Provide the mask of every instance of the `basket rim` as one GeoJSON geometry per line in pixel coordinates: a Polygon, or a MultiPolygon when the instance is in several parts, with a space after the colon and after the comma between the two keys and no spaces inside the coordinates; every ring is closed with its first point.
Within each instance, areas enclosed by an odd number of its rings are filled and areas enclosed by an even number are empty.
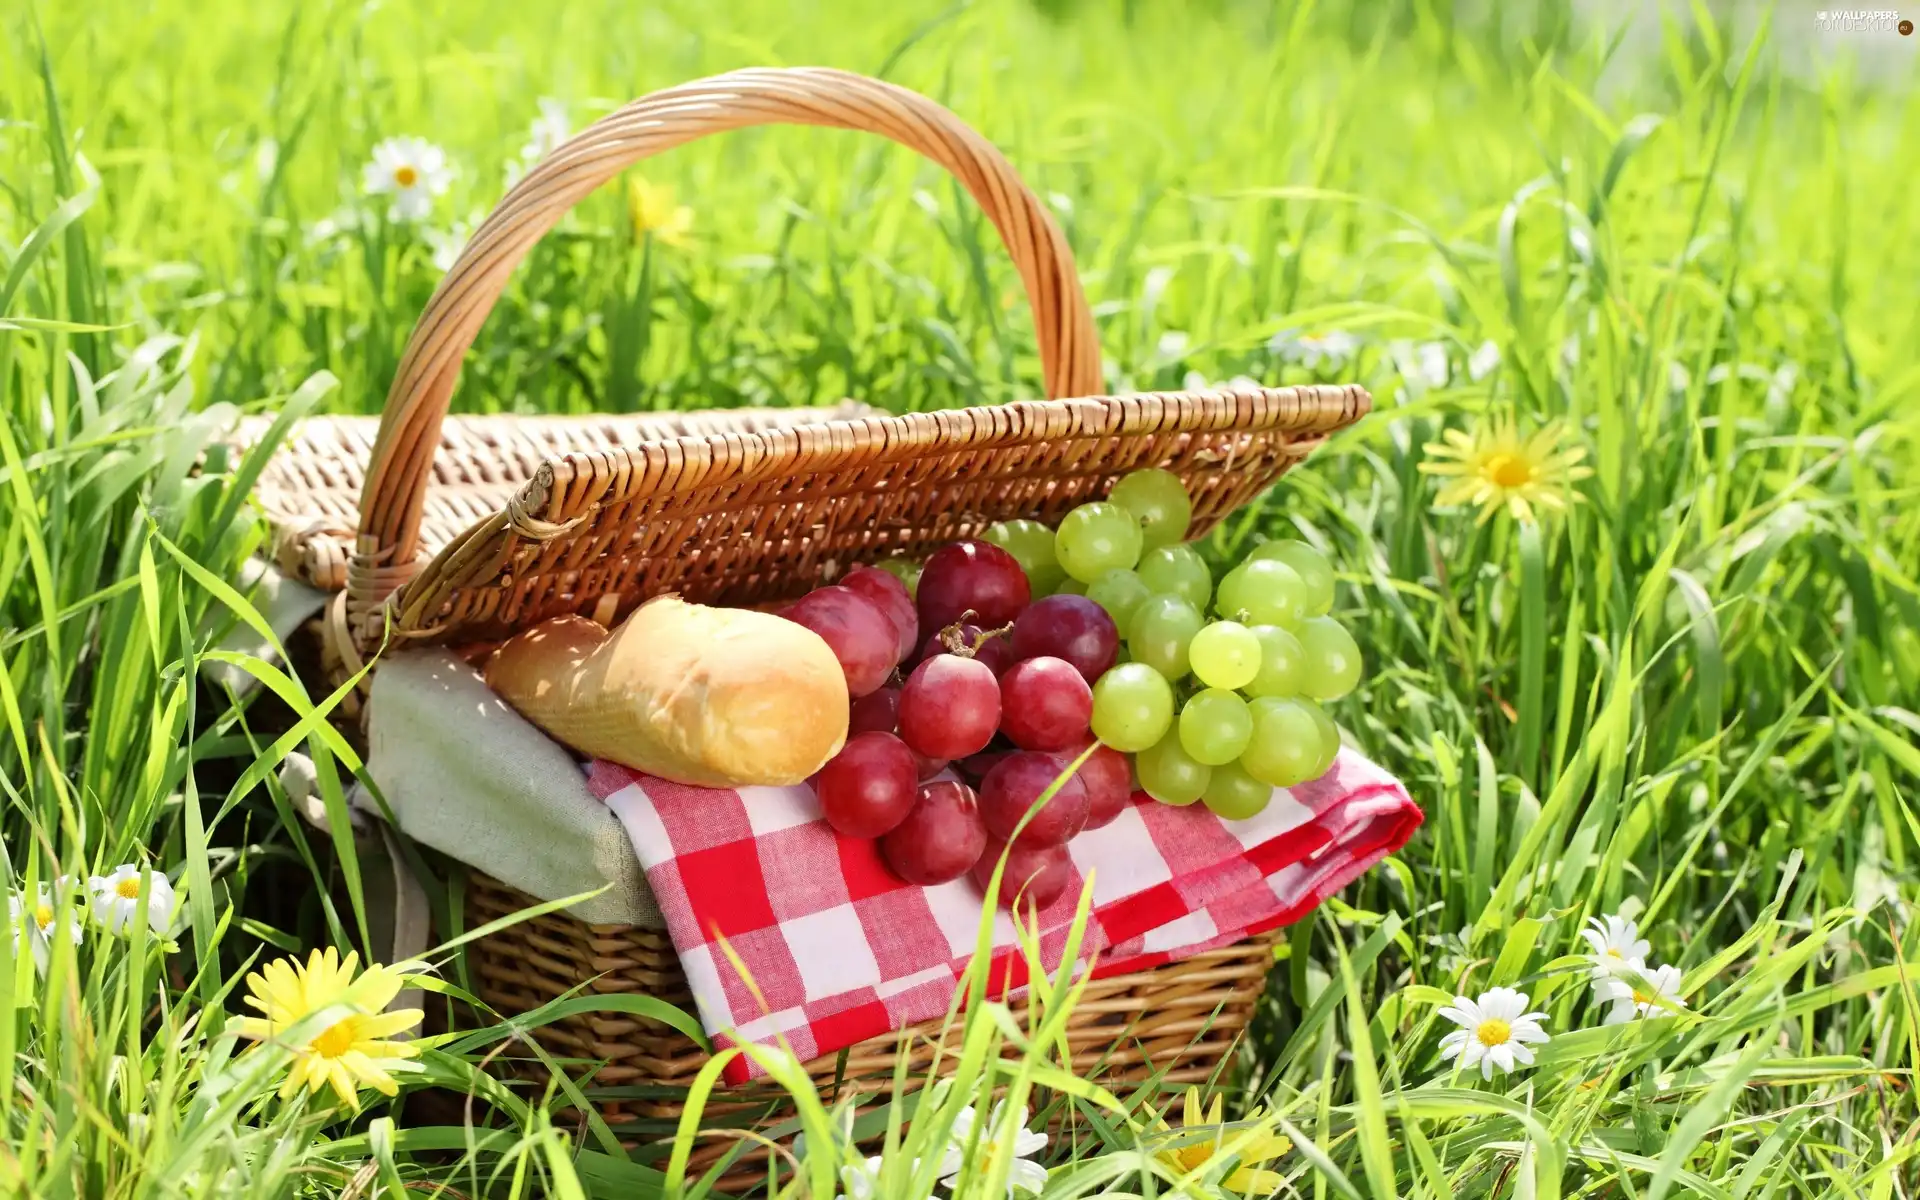
{"type": "Polygon", "coordinates": [[[379,605],[352,622],[337,604],[333,633],[344,664],[357,671],[363,654],[387,642],[443,641],[439,612],[456,592],[503,576],[517,547],[564,538],[602,508],[648,495],[674,495],[713,485],[718,471],[728,485],[744,487],[781,476],[804,476],[852,463],[895,464],[962,450],[994,451],[1065,437],[1120,437],[1233,431],[1287,433],[1296,459],[1316,448],[1327,435],[1354,424],[1371,409],[1372,396],[1359,384],[1272,387],[1244,385],[1188,391],[1144,392],[843,418],[767,429],[691,434],[608,450],[573,451],[543,462],[505,505],[448,542],[379,605]]]}

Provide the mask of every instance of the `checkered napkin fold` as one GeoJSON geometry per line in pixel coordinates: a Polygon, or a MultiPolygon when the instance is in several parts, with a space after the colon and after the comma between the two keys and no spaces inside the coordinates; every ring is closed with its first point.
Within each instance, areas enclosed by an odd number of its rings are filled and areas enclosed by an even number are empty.
{"type": "MultiPolygon", "coordinates": [[[[785,1041],[803,1062],[945,1012],[975,948],[982,897],[969,877],[931,888],[904,884],[887,870],[873,841],[839,836],[829,827],[811,790],[805,787],[690,788],[596,760],[587,783],[626,827],[680,957],[703,1027],[720,1043],[785,1041]],[[719,944],[723,938],[748,972],[750,989],[719,944]]],[[[1076,876],[1062,898],[1038,916],[1043,966],[1056,969],[1084,878],[1093,877],[1093,908],[1082,950],[1097,977],[1126,973],[1188,957],[1292,922],[1406,842],[1423,818],[1399,782],[1365,758],[1344,749],[1328,773],[1307,785],[1278,790],[1262,815],[1243,821],[1222,820],[1200,805],[1170,808],[1139,793],[1118,818],[1068,844],[1076,876]]],[[[992,978],[1023,984],[1025,963],[1011,918],[1003,909],[995,921],[992,978]]],[[[726,1068],[729,1082],[744,1082],[760,1071],[742,1054],[726,1068]]]]}

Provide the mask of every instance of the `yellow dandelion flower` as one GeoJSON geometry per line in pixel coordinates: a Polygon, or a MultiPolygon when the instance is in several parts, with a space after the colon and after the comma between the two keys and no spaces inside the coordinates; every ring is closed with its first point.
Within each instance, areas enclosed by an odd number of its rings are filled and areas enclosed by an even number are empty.
{"type": "Polygon", "coordinates": [[[1585,451],[1582,447],[1561,448],[1564,427],[1560,421],[1550,422],[1524,439],[1511,419],[1501,419],[1476,434],[1447,429],[1441,441],[1425,445],[1428,460],[1419,464],[1420,473],[1451,479],[1436,496],[1436,505],[1447,507],[1469,503],[1480,507],[1479,521],[1483,522],[1504,509],[1518,521],[1536,521],[1536,508],[1561,512],[1581,498],[1568,487],[1571,482],[1592,475],[1591,469],[1581,464],[1585,451]]]}
{"type": "Polygon", "coordinates": [[[344,1103],[357,1110],[359,1088],[370,1087],[389,1097],[399,1090],[392,1073],[417,1069],[417,1065],[406,1061],[420,1053],[415,1043],[388,1039],[419,1023],[424,1015],[418,1008],[384,1012],[401,988],[404,976],[388,967],[372,964],[356,980],[357,954],[351,952],[341,961],[333,948],[313,952],[304,967],[291,958],[276,960],[248,977],[246,1003],[264,1015],[240,1020],[240,1034],[257,1042],[281,1041],[291,1028],[319,1011],[341,1004],[354,1010],[303,1043],[287,1045],[294,1055],[292,1067],[278,1094],[286,1100],[302,1087],[313,1093],[329,1085],[344,1103]]]}
{"type": "Polygon", "coordinates": [[[668,245],[677,246],[684,242],[693,222],[693,211],[689,206],[675,204],[675,192],[669,186],[653,184],[636,175],[628,183],[628,207],[631,224],[636,238],[651,236],[668,245]]]}
{"type": "MultiPolygon", "coordinates": [[[[1210,1132],[1210,1138],[1186,1140],[1156,1153],[1160,1161],[1183,1174],[1199,1169],[1215,1158],[1231,1153],[1239,1160],[1234,1170],[1220,1183],[1223,1188],[1243,1194],[1271,1195],[1284,1180],[1278,1172],[1261,1169],[1257,1165],[1279,1158],[1292,1150],[1291,1140],[1260,1128],[1260,1113],[1252,1114],[1247,1122],[1228,1128],[1223,1122],[1224,1099],[1215,1095],[1210,1111],[1203,1112],[1199,1088],[1190,1086],[1185,1093],[1181,1134],[1210,1132]]],[[[1172,1133],[1162,1117],[1158,1128],[1172,1133]]]]}

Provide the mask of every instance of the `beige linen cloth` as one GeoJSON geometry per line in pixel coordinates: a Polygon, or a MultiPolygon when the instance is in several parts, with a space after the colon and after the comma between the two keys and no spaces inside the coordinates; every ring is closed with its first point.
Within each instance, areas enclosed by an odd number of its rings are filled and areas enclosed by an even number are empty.
{"type": "MultiPolygon", "coordinates": [[[[588,923],[665,927],[624,827],[586,787],[584,769],[571,754],[505,704],[474,669],[444,650],[429,648],[387,655],[374,673],[369,702],[367,771],[379,798],[357,781],[349,797],[376,945],[392,947],[388,961],[411,959],[429,946],[427,901],[383,816],[390,811],[398,832],[542,901],[599,892],[565,911],[588,923]]],[[[325,604],[326,596],[261,564],[241,581],[281,643],[325,604]]],[[[309,759],[290,754],[279,776],[293,804],[311,824],[325,830],[326,819],[309,759]]],[[[271,661],[279,658],[272,647],[243,623],[221,646],[271,661]]],[[[213,664],[214,679],[243,694],[258,685],[251,675],[225,664],[213,664]]]]}

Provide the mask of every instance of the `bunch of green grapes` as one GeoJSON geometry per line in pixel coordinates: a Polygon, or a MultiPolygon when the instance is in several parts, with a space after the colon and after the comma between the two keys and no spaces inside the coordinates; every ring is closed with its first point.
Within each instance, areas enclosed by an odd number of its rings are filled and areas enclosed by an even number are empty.
{"type": "Polygon", "coordinates": [[[1191,518],[1191,503],[1178,478],[1162,470],[1143,470],[1124,477],[1108,502],[1082,505],[1065,517],[1053,540],[1053,564],[1110,614],[1124,639],[1125,659],[1102,675],[1094,687],[1093,733],[1110,747],[1133,753],[1141,786],[1159,801],[1182,806],[1203,800],[1220,817],[1242,820],[1264,810],[1274,787],[1294,786],[1328,770],[1339,748],[1338,733],[1319,703],[1339,699],[1356,687],[1362,667],[1358,646],[1333,617],[1334,575],[1325,557],[1302,541],[1264,543],[1221,579],[1217,589],[1202,557],[1181,542],[1191,518]]]}

